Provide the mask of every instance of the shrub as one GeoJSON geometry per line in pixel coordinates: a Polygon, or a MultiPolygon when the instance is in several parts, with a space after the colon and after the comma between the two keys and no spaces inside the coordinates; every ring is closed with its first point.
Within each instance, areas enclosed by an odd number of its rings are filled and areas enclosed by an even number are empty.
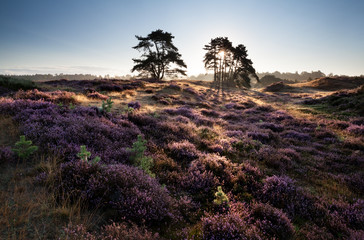
{"type": "Polygon", "coordinates": [[[0,164],[5,163],[7,163],[15,161],[16,157],[15,154],[10,147],[0,147],[0,164]]]}
{"type": "Polygon", "coordinates": [[[185,88],[184,91],[193,95],[198,95],[197,91],[195,89],[188,87],[189,88],[185,88]]]}
{"type": "Polygon", "coordinates": [[[165,87],[176,91],[181,91],[182,88],[180,88],[182,87],[176,84],[170,83],[172,84],[170,84],[165,87]]]}
{"type": "Polygon", "coordinates": [[[258,124],[259,127],[265,129],[269,129],[273,131],[274,132],[281,132],[285,129],[284,128],[282,125],[273,123],[265,122],[258,124]]]}
{"type": "Polygon", "coordinates": [[[133,108],[135,110],[139,110],[141,107],[140,103],[136,101],[137,102],[130,102],[126,105],[130,108],[133,108]]]}
{"type": "Polygon", "coordinates": [[[170,210],[172,202],[171,198],[166,190],[153,178],[152,178],[139,169],[121,164],[115,165],[102,166],[99,164],[90,165],[83,161],[75,161],[62,164],[58,178],[59,180],[59,185],[58,189],[60,198],[62,196],[68,197],[72,200],[81,198],[91,209],[97,207],[101,209],[108,210],[111,215],[111,218],[120,220],[124,217],[139,224],[157,225],[172,217],[170,210]]]}
{"type": "Polygon", "coordinates": [[[23,135],[21,136],[19,141],[15,143],[15,148],[12,149],[18,156],[19,157],[24,160],[24,159],[28,159],[30,156],[31,155],[38,150],[38,147],[32,145],[32,141],[30,140],[25,140],[25,136],[23,135]]]}
{"type": "Polygon", "coordinates": [[[355,135],[358,136],[364,136],[364,125],[350,125],[346,130],[350,133],[355,135]]]}
{"type": "Polygon", "coordinates": [[[182,176],[180,183],[182,187],[187,191],[191,193],[196,200],[204,202],[211,202],[213,199],[213,191],[217,186],[219,182],[215,175],[210,171],[206,170],[206,168],[197,161],[193,161],[190,165],[186,174],[186,175],[182,176]]]}
{"type": "Polygon", "coordinates": [[[229,201],[229,199],[225,193],[223,191],[221,186],[218,186],[217,191],[216,193],[215,191],[215,196],[214,203],[218,205],[228,205],[229,201]]]}
{"type": "Polygon", "coordinates": [[[178,162],[183,163],[188,163],[198,158],[199,156],[199,152],[196,148],[195,145],[186,140],[184,140],[180,142],[174,142],[168,145],[168,149],[170,150],[170,156],[178,162]]]}
{"type": "Polygon", "coordinates": [[[279,239],[291,239],[294,234],[294,228],[291,222],[288,218],[282,211],[277,209],[273,207],[268,204],[260,203],[255,203],[252,207],[252,212],[251,214],[252,220],[261,230],[267,238],[272,239],[276,238],[279,239]]]}
{"type": "Polygon", "coordinates": [[[93,160],[89,162],[88,159],[91,155],[91,153],[87,151],[86,147],[87,146],[83,145],[80,147],[80,151],[77,155],[78,158],[79,156],[79,159],[85,162],[88,162],[92,164],[96,164],[97,163],[101,160],[100,157],[96,156],[93,160]]]}
{"type": "Polygon", "coordinates": [[[239,214],[235,212],[228,212],[230,213],[223,214],[209,215],[202,218],[202,239],[207,240],[222,240],[227,239],[232,240],[237,239],[235,240],[248,239],[261,239],[260,233],[255,227],[251,225],[247,225],[247,221],[244,217],[239,214]]]}
{"type": "Polygon", "coordinates": [[[145,156],[146,146],[144,145],[148,142],[147,141],[143,139],[141,135],[138,135],[137,141],[133,143],[133,145],[131,149],[127,150],[131,152],[131,159],[134,165],[140,168],[146,172],[146,173],[152,177],[155,177],[155,174],[151,172],[151,168],[153,167],[153,160],[151,157],[145,156]]]}
{"type": "Polygon", "coordinates": [[[107,100],[109,97],[105,95],[101,94],[97,92],[89,92],[85,95],[89,98],[96,99],[107,100]]]}
{"type": "Polygon", "coordinates": [[[159,234],[154,234],[145,229],[134,224],[129,225],[125,223],[116,223],[114,222],[110,224],[103,226],[100,232],[88,232],[85,226],[81,224],[82,225],[73,225],[69,224],[68,226],[63,229],[64,233],[60,239],[75,240],[81,240],[85,239],[90,240],[94,240],[98,239],[105,240],[113,240],[117,239],[130,240],[150,240],[159,239],[159,234]]]}
{"type": "Polygon", "coordinates": [[[127,120],[120,118],[116,118],[109,114],[101,114],[97,108],[81,107],[72,110],[67,108],[61,108],[56,105],[46,102],[37,102],[26,100],[19,100],[13,101],[7,100],[0,103],[0,112],[6,113],[14,116],[14,119],[20,123],[20,130],[28,138],[32,139],[35,144],[40,147],[42,151],[49,152],[49,151],[64,157],[68,160],[76,159],[76,155],[79,151],[79,146],[85,145],[90,153],[96,156],[100,156],[103,162],[127,162],[129,154],[126,150],[127,147],[131,147],[131,143],[135,141],[140,132],[136,126],[127,120]]]}
{"type": "Polygon", "coordinates": [[[111,99],[111,97],[107,99],[105,103],[105,101],[102,101],[101,111],[104,112],[111,112],[111,110],[113,102],[111,99]]]}
{"type": "Polygon", "coordinates": [[[106,84],[102,84],[98,86],[98,90],[101,91],[111,91],[120,92],[124,90],[124,88],[118,85],[113,84],[109,84],[105,83],[106,84]]]}
{"type": "Polygon", "coordinates": [[[314,206],[314,201],[310,197],[303,193],[303,190],[295,185],[295,182],[290,178],[286,176],[279,177],[275,175],[271,177],[267,177],[264,181],[264,183],[260,197],[263,202],[267,202],[274,206],[283,210],[291,218],[298,216],[309,219],[313,216],[315,211],[314,206]]]}
{"type": "Polygon", "coordinates": [[[25,91],[21,90],[20,90],[14,95],[14,99],[22,99],[37,100],[41,100],[48,101],[53,103],[69,105],[67,104],[76,104],[80,103],[75,99],[75,94],[71,92],[63,91],[58,90],[53,92],[43,92],[36,89],[32,90],[25,91]]]}
{"type": "Polygon", "coordinates": [[[364,200],[360,199],[358,199],[358,200],[351,204],[339,201],[334,202],[334,203],[329,206],[329,209],[332,214],[337,215],[336,217],[341,218],[344,223],[345,223],[351,228],[355,229],[360,230],[364,229],[364,200]]]}
{"type": "Polygon", "coordinates": [[[281,133],[281,137],[283,138],[287,138],[302,141],[307,141],[311,139],[310,135],[305,133],[298,132],[293,130],[286,130],[281,133]]]}
{"type": "Polygon", "coordinates": [[[216,111],[212,110],[208,110],[205,109],[201,110],[201,113],[204,115],[210,117],[217,118],[221,115],[216,111]]]}

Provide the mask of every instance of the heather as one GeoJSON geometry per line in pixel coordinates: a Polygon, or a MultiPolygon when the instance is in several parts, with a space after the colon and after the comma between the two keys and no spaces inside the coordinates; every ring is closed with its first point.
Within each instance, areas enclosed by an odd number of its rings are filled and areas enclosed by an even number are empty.
{"type": "Polygon", "coordinates": [[[188,81],[159,82],[142,80],[55,81],[40,83],[41,88],[7,93],[0,100],[0,161],[3,177],[0,212],[4,214],[1,220],[0,236],[23,231],[28,239],[36,238],[35,232],[47,233],[48,238],[73,239],[318,239],[359,239],[363,236],[364,156],[363,120],[359,105],[349,104],[356,111],[342,115],[343,111],[325,112],[323,107],[335,100],[342,106],[341,98],[360,98],[361,89],[335,92],[319,97],[311,93],[304,95],[300,92],[286,94],[244,90],[227,90],[220,94],[210,88],[208,83],[188,81]]]}

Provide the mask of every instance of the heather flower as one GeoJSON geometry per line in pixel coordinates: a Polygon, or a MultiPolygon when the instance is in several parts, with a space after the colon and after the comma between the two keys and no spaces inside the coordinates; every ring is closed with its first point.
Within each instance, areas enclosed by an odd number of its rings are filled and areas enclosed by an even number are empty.
{"type": "Polygon", "coordinates": [[[57,179],[61,180],[58,188],[59,196],[69,196],[71,200],[81,199],[92,208],[96,207],[111,211],[113,219],[120,219],[124,217],[138,223],[144,223],[149,225],[161,223],[172,217],[170,210],[171,204],[171,199],[166,189],[161,187],[156,180],[137,168],[120,164],[114,165],[103,166],[99,164],[89,164],[83,161],[74,161],[62,165],[57,179]]]}
{"type": "Polygon", "coordinates": [[[141,106],[139,102],[130,102],[126,105],[130,108],[133,108],[135,110],[139,110],[141,106]]]}
{"type": "Polygon", "coordinates": [[[268,238],[287,239],[291,239],[294,234],[294,229],[293,225],[286,215],[280,210],[273,207],[268,204],[260,203],[255,203],[252,208],[252,212],[251,214],[252,220],[259,228],[264,235],[268,238]]]}

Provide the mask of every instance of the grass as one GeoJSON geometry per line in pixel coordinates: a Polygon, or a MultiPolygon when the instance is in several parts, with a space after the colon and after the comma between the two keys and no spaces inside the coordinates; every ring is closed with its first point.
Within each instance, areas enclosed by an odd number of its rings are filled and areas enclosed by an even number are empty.
{"type": "Polygon", "coordinates": [[[29,80],[19,79],[11,77],[4,76],[0,76],[0,86],[7,88],[11,90],[15,90],[15,91],[20,89],[27,90],[33,89],[37,87],[35,83],[34,82],[29,80]]]}
{"type": "Polygon", "coordinates": [[[56,182],[50,182],[48,188],[34,183],[34,178],[40,171],[44,171],[51,175],[57,171],[59,162],[58,158],[48,159],[40,157],[41,160],[34,160],[30,163],[28,162],[19,164],[16,166],[6,166],[1,172],[1,186],[2,190],[0,194],[0,239],[54,239],[55,236],[61,236],[64,227],[70,224],[82,224],[87,227],[92,227],[100,221],[100,217],[95,214],[96,210],[90,212],[85,207],[81,200],[74,202],[67,200],[60,202],[57,201],[56,197],[52,192],[56,186],[56,182]]]}

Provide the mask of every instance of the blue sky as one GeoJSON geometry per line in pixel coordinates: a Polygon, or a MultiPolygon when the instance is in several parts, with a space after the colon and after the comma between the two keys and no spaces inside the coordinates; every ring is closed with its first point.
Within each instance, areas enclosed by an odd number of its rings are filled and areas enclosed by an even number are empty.
{"type": "Polygon", "coordinates": [[[222,1],[172,0],[66,0],[61,1],[45,0],[0,0],[0,73],[84,73],[120,75],[129,74],[133,64],[132,59],[139,56],[139,52],[131,48],[137,44],[136,35],[144,36],[154,30],[160,29],[170,32],[175,36],[174,41],[187,65],[189,74],[205,73],[202,61],[204,53],[203,46],[213,37],[226,36],[236,45],[241,43],[245,45],[257,71],[259,72],[272,71],[290,72],[320,70],[326,73],[353,75],[364,74],[364,1],[346,0],[339,1],[333,0],[226,0],[222,1]]]}

